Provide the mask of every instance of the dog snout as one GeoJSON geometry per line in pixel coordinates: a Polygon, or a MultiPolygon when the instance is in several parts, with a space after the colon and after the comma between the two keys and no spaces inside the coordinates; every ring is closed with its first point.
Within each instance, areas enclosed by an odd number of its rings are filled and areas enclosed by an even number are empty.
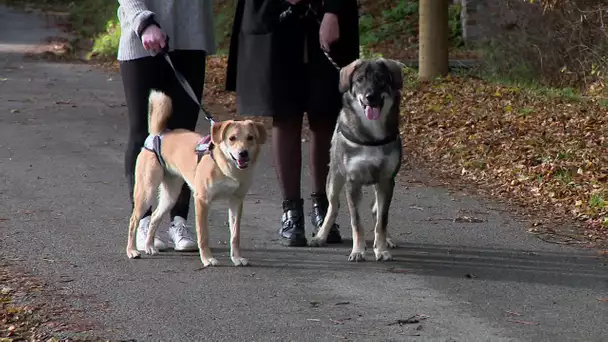
{"type": "Polygon", "coordinates": [[[249,155],[248,150],[243,150],[239,152],[238,155],[240,159],[248,159],[249,157],[249,155]]]}
{"type": "Polygon", "coordinates": [[[365,98],[368,103],[368,105],[373,106],[379,105],[382,101],[382,97],[381,97],[380,93],[376,92],[368,92],[365,96],[365,98]]]}

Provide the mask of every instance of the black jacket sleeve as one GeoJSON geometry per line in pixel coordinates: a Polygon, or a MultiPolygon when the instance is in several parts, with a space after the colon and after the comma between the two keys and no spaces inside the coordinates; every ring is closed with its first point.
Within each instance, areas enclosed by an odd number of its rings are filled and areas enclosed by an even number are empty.
{"type": "Polygon", "coordinates": [[[341,12],[342,2],[346,0],[324,0],[324,11],[327,13],[337,14],[341,12]]]}

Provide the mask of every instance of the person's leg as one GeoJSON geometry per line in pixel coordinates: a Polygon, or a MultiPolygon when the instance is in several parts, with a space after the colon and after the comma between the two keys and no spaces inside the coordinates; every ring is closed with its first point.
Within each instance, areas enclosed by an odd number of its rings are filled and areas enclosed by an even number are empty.
{"type": "MultiPolygon", "coordinates": [[[[311,194],[312,210],[310,214],[311,222],[316,232],[322,225],[328,209],[328,202],[325,188],[329,168],[331,140],[342,104],[341,95],[338,89],[339,72],[327,59],[320,49],[317,37],[317,29],[310,33],[314,39],[311,43],[309,53],[309,88],[308,119],[311,135],[309,158],[309,165],[312,181],[313,190],[311,194]]],[[[338,243],[342,241],[338,225],[334,223],[327,238],[327,243],[338,243]]]]}
{"type": "Polygon", "coordinates": [[[283,244],[289,246],[305,246],[307,243],[305,235],[305,226],[303,214],[303,200],[301,197],[301,166],[302,160],[301,141],[301,137],[303,114],[287,115],[281,117],[277,116],[273,118],[272,139],[272,144],[275,167],[275,171],[278,179],[283,200],[282,204],[283,210],[280,233],[283,244]]]}
{"type": "MultiPolygon", "coordinates": [[[[309,157],[309,165],[312,181],[313,190],[311,194],[312,210],[310,217],[311,222],[316,232],[322,225],[328,209],[328,201],[326,193],[326,183],[329,170],[331,141],[337,118],[337,114],[335,109],[329,108],[324,113],[314,112],[309,112],[308,118],[311,135],[311,139],[309,157]]],[[[339,226],[334,222],[327,238],[327,243],[340,243],[342,240],[339,230],[339,226]]]]}
{"type": "MultiPolygon", "coordinates": [[[[158,65],[158,61],[151,57],[128,61],[120,62],[120,70],[128,112],[129,126],[128,141],[126,147],[124,164],[125,172],[128,182],[131,203],[133,207],[134,172],[137,157],[148,134],[148,97],[151,89],[155,87],[158,83],[157,75],[154,71],[158,65]]],[[[140,221],[137,233],[137,250],[143,249],[151,213],[151,208],[149,208],[140,221]]],[[[155,238],[155,247],[159,250],[167,249],[165,245],[160,239],[155,238]]]]}
{"type": "MultiPolygon", "coordinates": [[[[198,120],[200,108],[188,94],[181,84],[178,81],[169,65],[165,63],[167,72],[169,77],[166,81],[167,90],[173,101],[173,114],[168,124],[169,129],[175,129],[180,128],[194,131],[198,120]]],[[[177,200],[170,212],[171,221],[171,225],[169,229],[169,236],[174,245],[174,249],[178,251],[189,251],[197,249],[197,245],[186,225],[186,221],[188,216],[190,201],[192,196],[190,188],[185,182],[177,200]]],[[[177,69],[186,79],[192,88],[199,102],[202,97],[205,77],[206,55],[204,51],[184,50],[180,50],[171,52],[171,59],[177,69]]]]}

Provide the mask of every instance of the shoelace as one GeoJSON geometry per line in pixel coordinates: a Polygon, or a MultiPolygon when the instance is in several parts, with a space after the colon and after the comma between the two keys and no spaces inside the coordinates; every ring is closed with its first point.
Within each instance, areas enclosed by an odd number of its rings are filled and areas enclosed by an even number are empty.
{"type": "Polygon", "coordinates": [[[174,235],[179,238],[179,242],[180,241],[183,239],[191,239],[189,232],[186,228],[186,225],[183,223],[179,223],[173,225],[175,233],[174,235]]]}

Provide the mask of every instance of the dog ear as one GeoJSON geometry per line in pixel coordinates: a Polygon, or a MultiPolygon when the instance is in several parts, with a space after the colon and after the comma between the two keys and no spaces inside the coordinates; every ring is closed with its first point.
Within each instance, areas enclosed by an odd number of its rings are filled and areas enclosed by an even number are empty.
{"type": "Polygon", "coordinates": [[[257,132],[257,139],[259,144],[262,145],[267,141],[267,132],[265,127],[263,123],[252,121],[251,124],[257,132]]]}
{"type": "Polygon", "coordinates": [[[351,86],[352,80],[352,75],[356,68],[362,63],[362,59],[357,59],[341,69],[340,71],[339,88],[340,92],[343,93],[349,90],[351,86]]]}
{"type": "Polygon", "coordinates": [[[390,59],[381,59],[381,62],[386,66],[390,73],[392,83],[392,87],[397,90],[401,90],[403,87],[403,69],[405,66],[404,64],[398,61],[390,59]]]}
{"type": "Polygon", "coordinates": [[[224,135],[227,128],[232,124],[232,120],[228,120],[228,121],[217,122],[212,125],[211,128],[211,139],[213,144],[215,145],[219,145],[224,139],[224,135]]]}

